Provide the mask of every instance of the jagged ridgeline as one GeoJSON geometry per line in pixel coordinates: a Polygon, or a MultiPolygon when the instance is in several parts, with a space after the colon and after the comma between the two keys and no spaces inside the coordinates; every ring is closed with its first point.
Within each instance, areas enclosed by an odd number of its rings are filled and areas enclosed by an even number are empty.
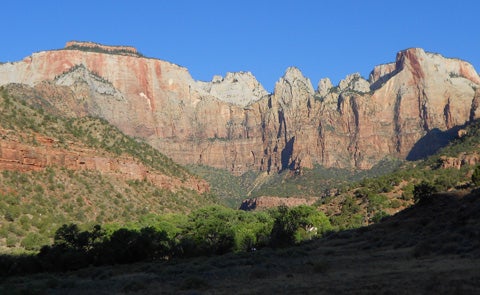
{"type": "Polygon", "coordinates": [[[226,170],[235,175],[240,175],[250,171],[274,173],[305,168],[311,169],[319,165],[323,167],[368,170],[387,158],[415,160],[425,157],[454,137],[455,129],[480,117],[480,78],[471,64],[465,61],[445,57],[416,47],[400,51],[391,63],[375,66],[367,79],[357,74],[349,75],[336,86],[327,78],[320,80],[317,87],[298,68],[290,67],[275,85],[273,93],[268,93],[252,74],[247,72],[227,73],[224,77],[214,76],[211,81],[196,81],[185,68],[160,59],[139,57],[133,47],[106,46],[88,42],[69,42],[64,49],[38,52],[20,61],[0,65],[0,84],[23,83],[48,92],[47,101],[61,112],[95,116],[105,119],[127,135],[141,138],[178,163],[185,165],[197,164],[226,170]]]}
{"type": "Polygon", "coordinates": [[[188,212],[199,207],[213,203],[207,183],[197,178],[149,145],[125,135],[104,120],[91,117],[69,118],[58,115],[39,107],[46,104],[29,86],[7,85],[0,88],[0,171],[0,247],[35,249],[41,245],[49,242],[56,229],[64,223],[74,222],[79,224],[106,223],[126,223],[149,213],[188,212]]]}

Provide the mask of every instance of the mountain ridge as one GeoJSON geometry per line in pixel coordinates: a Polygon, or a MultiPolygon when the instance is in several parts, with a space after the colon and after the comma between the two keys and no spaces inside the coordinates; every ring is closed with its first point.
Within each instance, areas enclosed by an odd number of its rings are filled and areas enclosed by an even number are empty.
{"type": "Polygon", "coordinates": [[[479,117],[480,79],[473,66],[462,60],[445,58],[439,54],[427,53],[417,47],[398,52],[394,62],[374,67],[368,80],[357,74],[349,75],[336,86],[326,79],[322,79],[315,91],[310,80],[294,67],[288,69],[276,84],[273,93],[268,93],[250,72],[229,73],[224,77],[215,76],[210,83],[193,80],[187,69],[158,59],[73,50],[44,51],[16,63],[0,65],[0,84],[25,83],[41,89],[41,82],[49,81],[52,92],[63,84],[54,78],[69,71],[72,67],[81,65],[92,74],[82,77],[71,74],[66,78],[71,96],[69,100],[61,101],[65,109],[74,110],[83,105],[82,111],[75,111],[77,116],[88,113],[105,119],[127,134],[140,137],[181,164],[201,164],[223,169],[238,175],[250,170],[272,172],[293,169],[312,168],[316,163],[328,167],[368,169],[386,157],[406,158],[416,143],[435,129],[446,130],[473,120],[479,117]],[[103,84],[91,85],[95,75],[103,79],[103,84]],[[123,97],[124,101],[114,99],[115,93],[123,97]],[[114,92],[105,92],[109,83],[114,92]]]}

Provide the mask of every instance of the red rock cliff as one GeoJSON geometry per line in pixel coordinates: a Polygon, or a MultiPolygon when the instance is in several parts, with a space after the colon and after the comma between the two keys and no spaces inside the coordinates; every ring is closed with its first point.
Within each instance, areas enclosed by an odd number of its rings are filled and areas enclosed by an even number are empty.
{"type": "Polygon", "coordinates": [[[323,83],[321,90],[314,91],[310,81],[297,69],[291,67],[277,83],[273,94],[268,94],[250,73],[229,74],[224,78],[215,77],[211,82],[194,81],[186,69],[168,62],[144,57],[77,50],[71,47],[61,50],[36,53],[22,61],[0,65],[0,84],[23,83],[34,86],[38,89],[47,88],[50,93],[69,93],[62,96],[51,95],[51,102],[61,110],[79,115],[87,113],[105,118],[129,135],[143,138],[181,164],[199,163],[225,169],[238,174],[250,169],[272,171],[302,167],[311,167],[316,163],[329,167],[352,167],[368,169],[385,157],[415,158],[423,155],[431,144],[430,139],[449,135],[447,131],[479,117],[480,78],[471,65],[461,60],[447,58],[415,48],[399,52],[394,63],[375,67],[368,81],[356,74],[348,76],[338,87],[330,87],[329,83],[323,83]]]}
{"type": "Polygon", "coordinates": [[[2,139],[0,142],[0,170],[11,170],[24,172],[33,171],[40,171],[53,166],[60,167],[64,167],[71,170],[94,170],[106,175],[125,180],[147,180],[159,187],[172,191],[176,191],[182,188],[192,189],[201,193],[209,191],[209,186],[205,181],[193,178],[188,179],[185,181],[153,171],[147,167],[130,157],[115,157],[102,154],[101,156],[97,151],[70,143],[68,151],[58,146],[58,140],[40,135],[35,136],[35,145],[23,143],[18,139],[19,135],[11,131],[0,129],[0,135],[2,139]]]}

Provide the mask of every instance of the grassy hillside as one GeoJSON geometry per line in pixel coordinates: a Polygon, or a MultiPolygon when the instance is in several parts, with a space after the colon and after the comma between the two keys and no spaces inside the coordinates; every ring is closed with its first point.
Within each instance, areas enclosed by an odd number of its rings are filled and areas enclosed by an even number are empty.
{"type": "MultiPolygon", "coordinates": [[[[64,223],[73,222],[86,225],[94,223],[126,223],[148,213],[186,212],[215,202],[211,195],[201,195],[195,191],[187,189],[180,189],[175,192],[158,187],[148,181],[132,180],[125,180],[91,170],[75,171],[53,166],[42,171],[34,172],[0,171],[0,252],[20,247],[31,250],[38,249],[45,241],[49,242],[57,228],[64,223]]],[[[56,148],[67,150],[82,148],[87,148],[104,157],[116,158],[121,155],[132,158],[148,167],[153,171],[183,180],[193,177],[188,171],[148,145],[125,135],[103,120],[96,118],[64,118],[30,106],[37,103],[34,98],[13,96],[3,87],[0,91],[0,128],[11,137],[23,144],[38,146],[37,136],[47,136],[55,140],[56,148]]]]}
{"type": "Polygon", "coordinates": [[[147,294],[159,292],[170,294],[231,294],[233,289],[236,294],[396,294],[434,293],[439,294],[477,294],[480,290],[480,257],[478,236],[480,227],[478,191],[468,195],[446,194],[436,195],[428,202],[416,205],[375,225],[354,230],[340,232],[297,246],[278,249],[265,248],[252,252],[231,253],[215,256],[99,267],[92,267],[66,273],[47,273],[6,278],[1,279],[0,292],[35,292],[42,293],[109,294],[114,293],[147,294]]]}
{"type": "Polygon", "coordinates": [[[475,121],[466,127],[464,136],[453,141],[434,155],[422,160],[411,162],[406,162],[392,172],[374,177],[366,177],[360,181],[353,182],[339,191],[336,195],[324,198],[319,206],[330,218],[333,226],[337,226],[341,229],[357,227],[379,221],[383,217],[399,212],[414,203],[415,187],[426,186],[437,192],[462,191],[472,187],[471,175],[477,166],[461,159],[470,157],[475,158],[480,148],[480,121],[475,121]],[[450,158],[453,162],[462,163],[457,166],[451,167],[442,164],[450,158]]]}

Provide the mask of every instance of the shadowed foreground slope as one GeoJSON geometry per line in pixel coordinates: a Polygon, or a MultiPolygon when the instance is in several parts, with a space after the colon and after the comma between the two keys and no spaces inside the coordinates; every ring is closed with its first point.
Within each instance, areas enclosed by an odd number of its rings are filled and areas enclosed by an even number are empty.
{"type": "Polygon", "coordinates": [[[172,294],[266,294],[277,293],[282,294],[381,293],[407,294],[418,293],[450,293],[472,294],[480,291],[480,213],[480,192],[476,191],[464,196],[460,193],[438,194],[373,226],[333,234],[325,238],[295,247],[276,250],[262,249],[255,252],[153,263],[146,263],[113,267],[90,268],[63,274],[41,274],[24,277],[12,277],[1,280],[2,292],[15,290],[19,292],[35,290],[52,294],[88,294],[135,293],[142,294],[159,293],[172,294]]]}

